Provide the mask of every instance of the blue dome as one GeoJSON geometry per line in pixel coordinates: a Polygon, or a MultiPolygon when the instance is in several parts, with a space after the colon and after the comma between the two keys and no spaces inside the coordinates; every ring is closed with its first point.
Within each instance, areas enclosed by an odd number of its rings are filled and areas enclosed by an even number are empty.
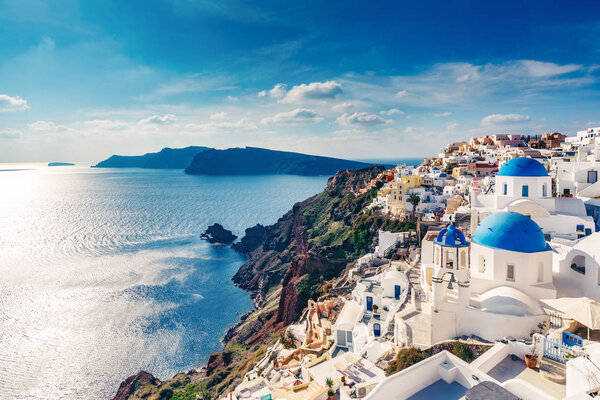
{"type": "Polygon", "coordinates": [[[432,170],[433,171],[437,171],[440,170],[436,167],[433,167],[432,170]]]}
{"type": "Polygon", "coordinates": [[[497,175],[500,176],[527,177],[543,177],[548,176],[546,169],[541,163],[534,159],[526,157],[518,157],[508,161],[502,165],[497,175]]]}
{"type": "Polygon", "coordinates": [[[441,178],[444,178],[448,176],[444,173],[442,173],[438,176],[441,178]]]}
{"type": "Polygon", "coordinates": [[[524,253],[531,253],[549,250],[550,248],[546,242],[544,235],[540,227],[530,218],[524,215],[513,212],[498,212],[487,217],[482,220],[476,230],[471,242],[489,247],[506,250],[524,253]]]}
{"type": "Polygon", "coordinates": [[[469,246],[462,231],[456,228],[454,224],[450,224],[447,228],[442,229],[438,234],[434,242],[443,246],[462,247],[469,246]]]}

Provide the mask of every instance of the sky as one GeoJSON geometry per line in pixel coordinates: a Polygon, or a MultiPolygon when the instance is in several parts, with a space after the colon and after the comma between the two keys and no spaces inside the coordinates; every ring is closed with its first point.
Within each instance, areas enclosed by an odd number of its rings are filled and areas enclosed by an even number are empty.
{"type": "Polygon", "coordinates": [[[535,134],[556,130],[571,136],[578,130],[600,125],[600,1],[474,1],[380,0],[358,1],[126,0],[0,0],[0,162],[59,161],[97,162],[113,154],[136,155],[171,147],[198,145],[219,148],[253,146],[356,159],[373,159],[432,156],[446,143],[485,134],[510,133],[535,134]]]}

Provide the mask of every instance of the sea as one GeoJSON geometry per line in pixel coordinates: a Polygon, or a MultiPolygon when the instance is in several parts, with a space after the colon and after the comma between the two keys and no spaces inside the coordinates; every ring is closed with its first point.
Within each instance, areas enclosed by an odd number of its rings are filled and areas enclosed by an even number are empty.
{"type": "Polygon", "coordinates": [[[326,186],[327,177],[274,176],[237,176],[227,177],[189,176],[178,170],[119,169],[93,169],[86,165],[51,167],[41,164],[0,165],[0,399],[111,399],[123,379],[144,369],[161,379],[204,365],[209,355],[222,347],[220,341],[228,328],[253,307],[249,294],[233,285],[231,277],[246,259],[225,245],[212,245],[198,238],[210,224],[217,222],[241,237],[245,229],[258,223],[272,224],[296,203],[319,192],[326,186]]]}

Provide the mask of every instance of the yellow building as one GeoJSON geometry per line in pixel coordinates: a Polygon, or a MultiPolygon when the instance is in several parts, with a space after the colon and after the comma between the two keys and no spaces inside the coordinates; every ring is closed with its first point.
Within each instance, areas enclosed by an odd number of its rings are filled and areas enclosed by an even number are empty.
{"type": "Polygon", "coordinates": [[[399,181],[390,182],[390,193],[387,198],[388,207],[391,213],[396,216],[402,216],[406,211],[406,196],[409,189],[421,186],[421,180],[419,175],[413,175],[401,177],[399,181]]]}

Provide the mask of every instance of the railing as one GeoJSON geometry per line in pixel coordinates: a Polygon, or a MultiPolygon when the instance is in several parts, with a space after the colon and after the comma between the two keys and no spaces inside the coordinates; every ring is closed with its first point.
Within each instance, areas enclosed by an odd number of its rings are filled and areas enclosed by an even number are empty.
{"type": "Polygon", "coordinates": [[[543,353],[544,357],[548,358],[561,363],[566,363],[569,354],[571,354],[571,347],[563,344],[560,339],[555,339],[546,337],[544,340],[544,346],[543,353]]]}

